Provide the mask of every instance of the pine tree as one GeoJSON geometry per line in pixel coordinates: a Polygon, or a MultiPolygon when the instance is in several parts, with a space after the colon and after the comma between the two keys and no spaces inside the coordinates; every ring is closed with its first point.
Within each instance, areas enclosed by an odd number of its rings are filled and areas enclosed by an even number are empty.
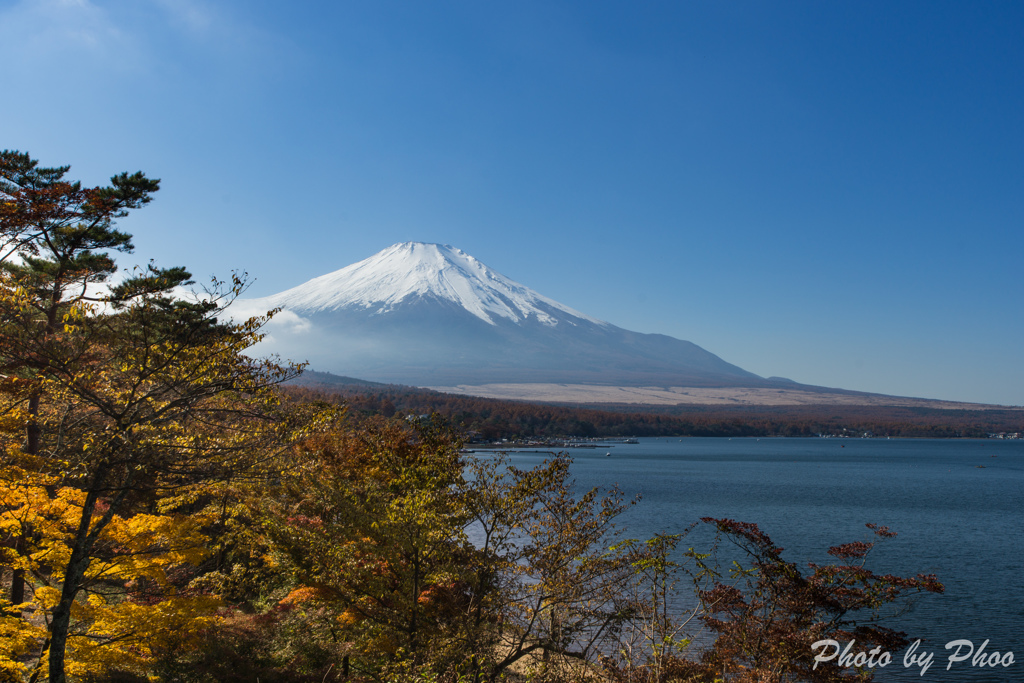
{"type": "MultiPolygon", "coordinates": [[[[38,646],[33,681],[46,665],[50,682],[58,683],[90,662],[103,662],[96,645],[141,645],[129,623],[146,622],[145,613],[166,615],[175,590],[164,575],[171,565],[197,561],[205,544],[196,514],[215,482],[249,476],[294,427],[280,411],[273,385],[295,374],[295,369],[250,360],[241,353],[259,339],[260,317],[239,325],[220,321],[225,306],[245,287],[244,277],[209,287],[204,298],[188,301],[172,296],[173,288],[192,283],[186,269],[147,267],[111,286],[116,267],[112,254],[132,252],[131,236],[117,229],[116,222],[150,202],[160,183],[140,173],[115,175],[108,186],[88,188],[64,179],[69,167],[43,168],[25,153],[0,152],[0,314],[0,368],[5,428],[0,527],[8,541],[2,562],[12,568],[13,580],[5,618],[22,627],[11,632],[20,650],[29,641],[38,646]],[[48,629],[42,643],[29,634],[41,614],[48,629]],[[19,614],[25,605],[35,612],[34,623],[19,614]]],[[[8,667],[25,666],[22,661],[9,660],[8,667]]]]}

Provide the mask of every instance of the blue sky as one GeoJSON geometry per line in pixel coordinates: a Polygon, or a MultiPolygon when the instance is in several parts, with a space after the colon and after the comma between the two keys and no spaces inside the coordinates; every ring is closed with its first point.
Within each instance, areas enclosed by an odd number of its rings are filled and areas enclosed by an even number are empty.
{"type": "Polygon", "coordinates": [[[753,372],[821,385],[934,398],[1024,405],[1024,268],[1024,3],[915,2],[295,2],[164,0],[0,0],[0,59],[5,66],[0,93],[0,147],[29,151],[45,165],[71,164],[74,176],[98,184],[116,172],[141,169],[164,182],[157,201],[122,224],[136,236],[136,260],[188,266],[200,279],[242,268],[256,278],[251,296],[267,295],[362,259],[397,241],[449,242],[546,296],[626,328],[686,338],[753,372]]]}

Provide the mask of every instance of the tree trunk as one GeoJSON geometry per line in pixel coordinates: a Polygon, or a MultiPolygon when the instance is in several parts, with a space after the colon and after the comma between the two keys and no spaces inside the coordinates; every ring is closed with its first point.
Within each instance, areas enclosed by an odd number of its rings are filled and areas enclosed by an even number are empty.
{"type": "Polygon", "coordinates": [[[48,683],[66,683],[65,666],[66,650],[71,618],[71,608],[89,564],[88,554],[76,547],[68,563],[62,589],[61,600],[52,612],[50,643],[48,667],[48,683]]]}
{"type": "MultiPolygon", "coordinates": [[[[30,455],[38,455],[40,448],[40,443],[42,430],[38,423],[38,416],[40,404],[40,396],[37,392],[33,392],[29,399],[28,411],[29,415],[28,422],[26,426],[26,443],[25,452],[30,455]]],[[[10,595],[12,604],[19,604],[24,602],[25,590],[25,574],[23,569],[13,569],[10,595]]],[[[24,530],[21,535],[16,539],[14,545],[15,555],[20,556],[25,550],[24,530]]]]}
{"type": "MultiPolygon", "coordinates": [[[[16,605],[24,602],[25,590],[25,576],[24,569],[17,568],[12,570],[12,577],[10,595],[10,599],[12,604],[16,605]]],[[[14,542],[13,546],[16,556],[21,556],[25,550],[24,536],[19,536],[14,542]]]]}
{"type": "Polygon", "coordinates": [[[121,491],[96,523],[92,522],[99,496],[96,491],[101,489],[107,477],[108,470],[101,466],[93,475],[84,504],[72,548],[72,552],[65,569],[60,600],[51,615],[49,660],[48,665],[48,683],[66,683],[65,667],[66,651],[71,618],[71,609],[77,595],[82,588],[94,545],[101,532],[112,519],[131,483],[131,476],[127,478],[121,491]]]}

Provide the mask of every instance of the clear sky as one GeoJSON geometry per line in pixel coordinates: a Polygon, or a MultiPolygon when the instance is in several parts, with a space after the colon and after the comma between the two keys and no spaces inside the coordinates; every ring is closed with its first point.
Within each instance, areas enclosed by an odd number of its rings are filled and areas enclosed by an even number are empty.
{"type": "Polygon", "coordinates": [[[820,385],[934,398],[1024,405],[1024,2],[760,2],[444,1],[0,0],[0,147],[29,151],[45,165],[72,164],[72,175],[95,185],[117,172],[142,170],[164,182],[155,202],[121,224],[136,236],[135,261],[187,266],[201,279],[243,268],[256,278],[250,296],[268,295],[369,256],[392,243],[410,240],[454,244],[502,273],[566,304],[625,328],[686,338],[752,372],[820,385]]]}

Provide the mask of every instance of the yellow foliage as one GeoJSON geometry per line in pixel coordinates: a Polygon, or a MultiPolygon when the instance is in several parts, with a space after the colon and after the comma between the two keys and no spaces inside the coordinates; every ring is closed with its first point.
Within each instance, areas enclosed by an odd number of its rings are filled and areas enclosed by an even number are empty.
{"type": "MultiPolygon", "coordinates": [[[[0,598],[0,673],[6,676],[0,676],[0,680],[12,679],[20,680],[13,675],[26,671],[26,666],[19,660],[22,656],[38,648],[41,641],[45,638],[46,632],[44,627],[38,624],[29,623],[22,619],[13,615],[15,608],[7,599],[0,598]]],[[[28,605],[20,605],[24,609],[28,605]]]]}
{"type": "MultiPolygon", "coordinates": [[[[76,675],[100,672],[115,664],[120,669],[144,672],[146,663],[159,649],[195,645],[202,632],[214,625],[220,601],[211,596],[176,596],[168,585],[167,571],[180,566],[200,563],[209,552],[209,539],[202,533],[202,525],[210,520],[206,516],[136,514],[128,519],[115,514],[99,535],[99,544],[107,550],[91,560],[86,575],[93,591],[74,603],[71,613],[76,625],[67,647],[67,674],[76,675]],[[150,581],[165,598],[150,604],[142,587],[150,581]]],[[[29,600],[15,609],[9,602],[0,600],[0,672],[13,676],[26,670],[19,657],[39,650],[47,632],[41,625],[61,599],[61,569],[72,552],[69,545],[86,494],[68,487],[57,488],[52,495],[44,486],[30,484],[31,475],[8,468],[0,471],[0,501],[0,532],[5,534],[22,529],[32,529],[34,542],[30,553],[16,554],[5,548],[4,564],[27,571],[29,600]],[[24,616],[12,616],[19,610],[24,616]]]]}
{"type": "Polygon", "coordinates": [[[69,641],[68,673],[74,675],[104,671],[115,665],[118,669],[145,673],[148,665],[154,655],[172,648],[197,647],[204,632],[217,623],[216,609],[221,605],[220,600],[207,596],[193,597],[172,597],[152,605],[123,601],[114,605],[92,604],[83,607],[81,619],[90,624],[88,635],[72,636],[69,641]]]}

